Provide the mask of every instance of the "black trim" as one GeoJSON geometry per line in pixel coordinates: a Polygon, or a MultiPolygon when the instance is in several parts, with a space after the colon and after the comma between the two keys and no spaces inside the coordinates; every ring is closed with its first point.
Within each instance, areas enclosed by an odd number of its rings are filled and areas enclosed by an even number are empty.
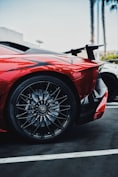
{"type": "Polygon", "coordinates": [[[47,62],[41,62],[40,60],[40,62],[36,60],[32,60],[25,58],[22,59],[26,60],[36,63],[30,66],[23,67],[15,69],[12,69],[8,70],[8,72],[17,70],[21,70],[27,68],[33,68],[39,66],[45,66],[50,64],[47,62]]]}
{"type": "Polygon", "coordinates": [[[13,42],[5,41],[0,41],[0,44],[13,48],[20,50],[23,52],[27,51],[27,50],[30,48],[24,45],[18,44],[13,42]]]}
{"type": "Polygon", "coordinates": [[[99,74],[96,82],[95,90],[91,91],[93,92],[81,100],[80,116],[78,120],[77,118],[77,123],[80,124],[86,123],[94,120],[93,119],[93,118],[97,108],[103,98],[104,95],[107,90],[107,89],[103,81],[102,80],[100,75],[99,74]]]}

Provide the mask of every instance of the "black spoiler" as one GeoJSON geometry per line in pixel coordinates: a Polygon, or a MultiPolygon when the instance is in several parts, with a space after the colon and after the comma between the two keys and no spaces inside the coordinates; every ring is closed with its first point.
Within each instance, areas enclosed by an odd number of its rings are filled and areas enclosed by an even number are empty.
{"type": "Polygon", "coordinates": [[[93,60],[95,60],[95,57],[93,51],[94,50],[98,49],[100,47],[104,45],[95,45],[91,46],[93,45],[89,46],[91,45],[87,45],[84,47],[76,49],[72,49],[63,53],[68,54],[70,53],[75,56],[77,56],[78,53],[82,53],[80,52],[85,49],[87,53],[88,57],[88,59],[93,60]]]}

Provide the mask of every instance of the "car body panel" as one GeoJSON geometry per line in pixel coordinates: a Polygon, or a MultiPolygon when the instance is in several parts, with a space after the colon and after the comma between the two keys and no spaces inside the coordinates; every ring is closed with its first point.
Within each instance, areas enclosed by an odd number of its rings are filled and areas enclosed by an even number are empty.
{"type": "MultiPolygon", "coordinates": [[[[3,46],[0,49],[0,103],[0,131],[7,130],[7,125],[5,117],[4,119],[4,114],[7,106],[7,102],[12,90],[12,88],[16,86],[18,82],[25,79],[26,78],[38,73],[39,74],[41,73],[52,74],[56,76],[56,78],[59,74],[64,82],[63,77],[67,77],[73,84],[77,93],[79,99],[81,100],[88,96],[88,95],[92,93],[96,86],[96,81],[97,81],[99,66],[102,64],[99,64],[94,61],[94,62],[87,59],[75,57],[75,56],[70,57],[70,56],[58,54],[34,54],[13,52],[11,49],[11,53],[8,51],[6,52],[3,46]]],[[[98,97],[97,106],[93,111],[91,120],[93,120],[99,118],[105,110],[107,94],[107,90],[105,86],[104,92],[99,99],[98,97]]]]}

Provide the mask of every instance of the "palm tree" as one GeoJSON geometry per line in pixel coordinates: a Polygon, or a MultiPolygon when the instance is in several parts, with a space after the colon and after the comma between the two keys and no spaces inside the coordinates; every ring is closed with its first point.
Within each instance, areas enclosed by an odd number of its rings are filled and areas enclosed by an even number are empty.
{"type": "MultiPolygon", "coordinates": [[[[104,49],[104,55],[106,55],[106,32],[105,17],[105,9],[106,3],[109,4],[110,4],[110,8],[111,10],[118,9],[118,0],[101,0],[101,18],[102,24],[103,33],[104,49]]],[[[96,1],[100,1],[100,0],[89,0],[90,4],[90,20],[91,32],[91,36],[90,38],[91,44],[94,44],[94,6],[96,1]]]]}
{"type": "Polygon", "coordinates": [[[106,31],[105,18],[105,3],[110,4],[110,10],[113,10],[118,9],[118,0],[102,0],[101,4],[101,8],[102,20],[103,36],[104,46],[104,57],[106,54],[106,31]]]}
{"type": "Polygon", "coordinates": [[[105,0],[102,0],[101,5],[101,10],[102,24],[103,34],[104,48],[104,56],[106,56],[106,31],[105,18],[105,0]]]}
{"type": "Polygon", "coordinates": [[[107,4],[110,4],[110,10],[115,10],[116,9],[117,11],[118,7],[118,0],[106,0],[107,4]]]}
{"type": "Polygon", "coordinates": [[[90,38],[91,44],[94,44],[94,5],[96,0],[89,0],[90,4],[90,24],[91,28],[90,26],[91,30],[91,37],[90,38]]]}

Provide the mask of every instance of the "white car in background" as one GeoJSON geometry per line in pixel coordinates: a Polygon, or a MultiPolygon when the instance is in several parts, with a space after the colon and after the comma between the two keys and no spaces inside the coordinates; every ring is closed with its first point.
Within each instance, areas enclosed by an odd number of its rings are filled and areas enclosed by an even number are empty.
{"type": "Polygon", "coordinates": [[[106,64],[105,62],[101,71],[101,75],[104,82],[108,88],[108,95],[109,93],[108,97],[108,101],[110,102],[113,101],[118,94],[118,65],[113,63],[106,62],[106,64]]]}

